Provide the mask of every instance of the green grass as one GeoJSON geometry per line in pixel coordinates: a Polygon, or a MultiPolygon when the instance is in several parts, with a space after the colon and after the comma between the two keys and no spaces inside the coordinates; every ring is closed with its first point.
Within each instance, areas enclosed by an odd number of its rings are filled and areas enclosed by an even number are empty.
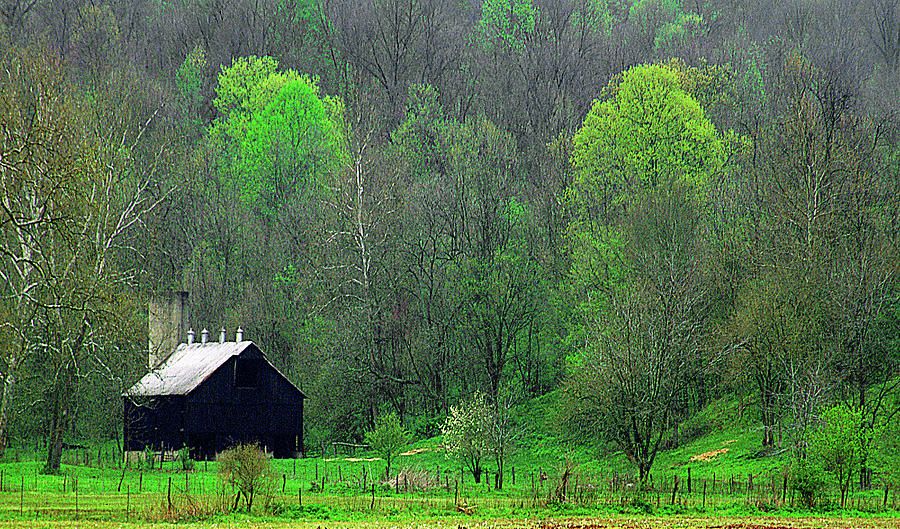
{"type": "MultiPolygon", "coordinates": [[[[406,480],[383,482],[384,463],[368,452],[294,460],[272,460],[277,479],[270,509],[253,513],[253,524],[294,525],[316,520],[355,527],[393,522],[444,525],[445,520],[482,523],[540,519],[550,517],[646,517],[651,515],[709,517],[783,516],[796,520],[822,514],[798,508],[789,494],[782,496],[783,474],[790,462],[786,453],[760,452],[760,432],[728,397],[714,402],[682,428],[688,440],[675,448],[660,452],[652,472],[657,491],[638,494],[627,483],[634,470],[622,453],[564,442],[554,427],[557,395],[552,393],[518,407],[515,412],[520,428],[515,453],[507,460],[504,490],[493,489],[493,462],[489,462],[485,482],[477,485],[456,461],[445,458],[439,438],[423,439],[408,447],[415,454],[399,456],[392,468],[406,471],[413,476],[412,490],[406,491],[406,480]],[[569,493],[563,502],[557,495],[561,475],[567,468],[571,473],[569,493]],[[416,476],[429,475],[432,487],[415,491],[416,476]],[[472,515],[457,512],[456,494],[472,509],[472,515]],[[682,483],[673,503],[670,491],[676,475],[682,483]],[[720,451],[708,460],[692,460],[693,456],[720,451]],[[754,490],[745,489],[749,474],[754,476],[754,490]],[[688,468],[692,479],[692,492],[686,495],[688,468]],[[372,476],[379,476],[372,503],[372,476]],[[433,485],[439,474],[440,486],[433,485]],[[731,479],[739,484],[732,490],[731,479]]],[[[247,514],[223,514],[231,489],[222,490],[215,462],[197,462],[193,472],[182,472],[180,462],[167,462],[155,470],[123,469],[107,455],[97,456],[97,449],[66,452],[60,475],[42,475],[43,461],[23,459],[43,454],[12,449],[0,466],[0,523],[30,524],[38,520],[64,525],[69,521],[109,523],[200,520],[221,525],[240,524],[247,514]]],[[[827,515],[884,518],[896,515],[897,497],[891,493],[888,512],[882,512],[883,490],[855,492],[849,504],[861,511],[824,509],[827,515]]],[[[100,454],[112,453],[111,447],[104,446],[100,454]]]]}

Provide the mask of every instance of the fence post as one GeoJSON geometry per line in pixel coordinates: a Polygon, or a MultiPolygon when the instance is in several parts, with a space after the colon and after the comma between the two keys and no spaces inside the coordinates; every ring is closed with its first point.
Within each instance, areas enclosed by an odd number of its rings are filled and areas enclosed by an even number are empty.
{"type": "MultiPolygon", "coordinates": [[[[20,499],[20,515],[23,514],[24,508],[24,496],[25,478],[23,473],[21,478],[20,499]]],[[[76,496],[76,518],[77,516],[77,494],[76,496]]]]}
{"type": "Polygon", "coordinates": [[[675,475],[674,478],[672,491],[672,495],[671,504],[675,506],[676,497],[678,486],[679,481],[677,475],[675,475]]]}
{"type": "Polygon", "coordinates": [[[691,469],[689,466],[687,469],[687,493],[690,494],[692,493],[692,486],[691,469]]]}
{"type": "Polygon", "coordinates": [[[706,497],[707,483],[708,482],[704,481],[703,488],[703,505],[704,509],[706,505],[706,497]]]}
{"type": "Polygon", "coordinates": [[[126,522],[127,524],[130,520],[130,486],[129,484],[126,488],[126,522]]]}

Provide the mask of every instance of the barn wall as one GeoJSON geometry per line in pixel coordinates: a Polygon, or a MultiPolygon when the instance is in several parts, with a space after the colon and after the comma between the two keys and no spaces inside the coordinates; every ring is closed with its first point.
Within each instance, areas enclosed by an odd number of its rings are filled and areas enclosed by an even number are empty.
{"type": "Polygon", "coordinates": [[[275,457],[296,457],[303,447],[303,398],[300,392],[264,360],[262,353],[252,346],[238,357],[230,359],[186,396],[160,398],[160,404],[145,410],[137,408],[126,397],[126,424],[131,414],[134,427],[126,427],[126,444],[129,450],[141,450],[147,444],[179,448],[185,443],[192,448],[192,457],[199,459],[212,458],[219,452],[240,442],[257,442],[275,452],[275,457]],[[242,360],[258,360],[258,387],[237,387],[235,383],[238,358],[242,360]]]}
{"type": "Polygon", "coordinates": [[[188,441],[185,430],[185,398],[181,396],[163,396],[144,400],[137,406],[128,396],[124,400],[125,422],[125,451],[139,451],[148,446],[156,450],[176,450],[185,445],[188,441]]]}

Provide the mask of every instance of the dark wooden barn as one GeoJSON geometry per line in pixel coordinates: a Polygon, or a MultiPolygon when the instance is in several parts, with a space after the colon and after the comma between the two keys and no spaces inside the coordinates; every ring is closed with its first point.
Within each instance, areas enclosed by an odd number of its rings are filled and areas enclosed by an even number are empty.
{"type": "Polygon", "coordinates": [[[239,335],[233,343],[224,340],[224,330],[219,342],[183,343],[124,394],[124,437],[126,451],[142,451],[148,446],[155,450],[175,450],[188,446],[194,459],[211,459],[217,453],[238,443],[257,442],[280,458],[300,456],[303,445],[303,408],[304,394],[270,363],[260,349],[252,341],[243,341],[239,335]]]}

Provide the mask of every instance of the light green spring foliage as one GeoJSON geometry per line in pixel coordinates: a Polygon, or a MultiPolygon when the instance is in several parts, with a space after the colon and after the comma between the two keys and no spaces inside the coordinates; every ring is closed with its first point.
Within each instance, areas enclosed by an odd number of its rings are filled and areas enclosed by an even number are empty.
{"type": "Polygon", "coordinates": [[[246,202],[261,205],[265,213],[274,215],[280,202],[289,198],[323,186],[325,177],[338,171],[346,161],[346,149],[340,127],[331,118],[327,107],[319,97],[316,85],[305,76],[287,83],[278,93],[277,97],[260,113],[253,116],[247,126],[246,136],[242,140],[234,183],[246,202]]]}
{"type": "MultiPolygon", "coordinates": [[[[691,200],[699,206],[707,194],[713,175],[724,167],[727,155],[725,141],[705,115],[699,103],[682,87],[689,82],[674,69],[666,65],[653,64],[631,68],[610,85],[608,100],[595,102],[582,127],[573,137],[572,158],[575,174],[567,195],[573,215],[568,228],[568,235],[572,250],[571,276],[580,302],[577,309],[584,322],[607,320],[608,297],[621,287],[629,269],[623,258],[627,240],[621,224],[624,217],[652,190],[685,187],[691,200]]],[[[597,342],[585,335],[585,343],[597,342]]]]}
{"type": "Polygon", "coordinates": [[[486,0],[482,6],[482,16],[478,23],[479,38],[483,47],[487,49],[501,49],[519,53],[523,51],[526,37],[534,31],[537,13],[530,0],[486,0]]]}
{"type": "Polygon", "coordinates": [[[654,49],[670,55],[675,52],[678,43],[682,42],[686,39],[699,38],[703,21],[698,15],[694,14],[678,13],[673,22],[664,24],[658,31],[654,43],[654,49]]]}
{"type": "Polygon", "coordinates": [[[271,83],[268,91],[262,89],[262,83],[271,76],[278,75],[278,63],[273,57],[252,57],[235,58],[230,67],[223,67],[218,79],[217,97],[212,101],[221,118],[211,127],[210,135],[225,134],[234,137],[240,136],[242,128],[254,113],[262,110],[265,106],[264,101],[266,97],[273,99],[275,94],[271,94],[271,83]]]}
{"type": "Polygon", "coordinates": [[[835,477],[841,490],[846,491],[859,467],[873,454],[876,442],[881,436],[883,426],[867,424],[867,417],[863,409],[854,409],[842,404],[838,404],[824,409],[821,414],[821,425],[812,435],[810,441],[810,456],[821,462],[823,468],[835,477]]]}
{"type": "Polygon", "coordinates": [[[198,44],[188,55],[175,73],[175,84],[180,98],[187,104],[196,105],[202,101],[202,96],[201,92],[203,73],[208,64],[205,49],[198,44]]]}
{"type": "Polygon", "coordinates": [[[726,157],[724,141],[694,98],[681,88],[681,82],[677,73],[665,65],[646,65],[632,68],[624,73],[622,80],[613,90],[613,97],[606,101],[596,101],[574,139],[573,163],[576,169],[575,181],[571,190],[576,204],[589,205],[584,199],[589,199],[600,187],[613,193],[616,203],[625,200],[644,189],[675,183],[687,184],[694,189],[698,197],[704,195],[712,175],[723,168],[726,157]]]}
{"type": "Polygon", "coordinates": [[[409,443],[411,436],[409,432],[403,427],[399,418],[395,412],[389,412],[378,417],[375,422],[374,429],[365,433],[365,442],[386,461],[387,466],[386,474],[390,474],[391,463],[394,457],[409,443]]]}
{"type": "Polygon", "coordinates": [[[347,128],[343,119],[344,109],[341,99],[320,96],[317,84],[313,79],[291,70],[280,72],[276,60],[269,57],[249,57],[235,60],[231,67],[222,69],[214,103],[222,116],[210,129],[209,139],[220,144],[229,160],[225,171],[228,183],[244,202],[253,205],[265,215],[275,215],[279,207],[291,200],[312,199],[323,192],[326,178],[340,170],[348,161],[347,128]]]}

